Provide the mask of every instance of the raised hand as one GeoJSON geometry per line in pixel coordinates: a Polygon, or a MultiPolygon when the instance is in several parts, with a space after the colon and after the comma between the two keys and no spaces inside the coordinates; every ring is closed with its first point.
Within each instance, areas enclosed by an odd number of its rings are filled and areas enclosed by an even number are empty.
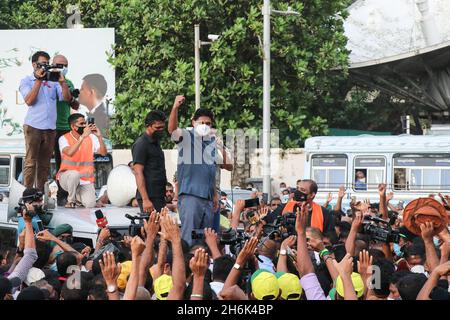
{"type": "Polygon", "coordinates": [[[382,183],[378,185],[378,189],[380,197],[382,195],[385,195],[386,191],[386,184],[382,183]]]}
{"type": "Polygon", "coordinates": [[[372,269],[371,267],[373,263],[373,257],[368,254],[370,253],[366,250],[364,250],[359,253],[359,261],[357,262],[358,272],[362,277],[368,277],[372,275],[372,269]]]}
{"type": "Polygon", "coordinates": [[[117,280],[121,272],[121,265],[120,263],[116,264],[114,254],[111,252],[105,252],[103,255],[103,259],[99,261],[100,266],[103,277],[107,285],[115,285],[117,284],[117,280]]]}
{"type": "Polygon", "coordinates": [[[148,221],[144,219],[144,226],[142,231],[144,231],[146,237],[148,238],[155,239],[160,227],[158,222],[157,221],[158,214],[154,209],[150,215],[150,216],[148,221]]]}
{"type": "Polygon", "coordinates": [[[191,258],[189,265],[191,270],[195,277],[204,277],[205,274],[209,264],[209,258],[208,253],[202,248],[200,248],[195,251],[194,255],[195,256],[191,258]]]}
{"type": "Polygon", "coordinates": [[[296,243],[296,239],[297,240],[295,235],[291,235],[283,241],[281,245],[281,249],[286,249],[288,247],[292,248],[296,243]]]}
{"type": "Polygon", "coordinates": [[[134,236],[131,243],[131,251],[133,256],[140,256],[143,252],[145,248],[145,244],[142,239],[138,236],[134,236]]]}
{"type": "Polygon", "coordinates": [[[41,241],[51,241],[55,239],[55,236],[52,234],[47,230],[42,230],[44,231],[40,231],[37,235],[37,239],[41,241]]]}
{"type": "Polygon", "coordinates": [[[218,237],[214,229],[210,228],[205,228],[204,231],[205,237],[205,241],[209,248],[210,247],[216,245],[217,245],[217,239],[218,237]]]}
{"type": "Polygon", "coordinates": [[[435,235],[433,223],[432,221],[430,221],[420,224],[421,235],[424,240],[428,240],[432,241],[433,236],[435,235]]]}
{"type": "Polygon", "coordinates": [[[257,248],[258,240],[256,237],[252,237],[252,238],[246,241],[243,248],[240,252],[235,262],[242,266],[253,256],[255,255],[257,248]]]}
{"type": "Polygon", "coordinates": [[[173,107],[174,108],[178,109],[184,102],[185,101],[185,97],[182,95],[177,95],[174,102],[173,107]]]}
{"type": "Polygon", "coordinates": [[[345,190],[345,186],[340,186],[339,188],[338,197],[340,198],[344,198],[345,194],[346,194],[345,190]]]}
{"type": "Polygon", "coordinates": [[[167,240],[172,242],[177,241],[181,241],[180,229],[177,222],[169,216],[167,214],[166,216],[160,217],[161,229],[162,227],[161,233],[163,237],[167,240]]]}
{"type": "Polygon", "coordinates": [[[333,260],[334,265],[338,271],[341,276],[351,276],[351,275],[353,271],[353,258],[348,252],[344,257],[339,263],[335,260],[333,260]]]}
{"type": "Polygon", "coordinates": [[[309,204],[305,203],[302,203],[301,208],[297,208],[295,229],[296,229],[298,235],[303,235],[303,237],[306,233],[307,223],[309,211],[309,204]]]}

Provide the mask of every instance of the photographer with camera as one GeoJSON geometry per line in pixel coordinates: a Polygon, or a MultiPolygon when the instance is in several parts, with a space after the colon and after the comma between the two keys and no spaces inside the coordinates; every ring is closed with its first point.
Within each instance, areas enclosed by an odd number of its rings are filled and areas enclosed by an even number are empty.
{"type": "Polygon", "coordinates": [[[96,128],[95,124],[87,125],[84,116],[78,113],[70,115],[68,121],[72,130],[59,138],[59,143],[62,160],[60,169],[57,174],[57,180],[59,180],[61,187],[69,193],[66,208],[75,208],[82,205],[87,208],[95,207],[96,203],[96,198],[94,184],[95,179],[94,170],[94,152],[104,156],[108,153],[103,139],[101,131],[96,128]]]}
{"type": "Polygon", "coordinates": [[[71,101],[72,97],[64,76],[58,66],[49,66],[50,57],[47,52],[39,51],[34,53],[31,59],[34,71],[32,75],[21,80],[19,90],[27,106],[29,107],[24,121],[24,132],[26,148],[26,155],[23,173],[24,185],[29,188],[32,188],[36,182],[36,188],[42,191],[49,175],[50,161],[55,143],[57,111],[57,101],[71,101]]]}
{"type": "Polygon", "coordinates": [[[40,231],[38,224],[42,222],[41,217],[45,220],[45,213],[43,209],[43,193],[35,188],[28,188],[23,191],[22,197],[19,202],[18,206],[16,210],[20,216],[18,219],[18,234],[20,234],[25,227],[24,215],[27,214],[32,219],[33,227],[36,231],[36,232],[40,231]]]}

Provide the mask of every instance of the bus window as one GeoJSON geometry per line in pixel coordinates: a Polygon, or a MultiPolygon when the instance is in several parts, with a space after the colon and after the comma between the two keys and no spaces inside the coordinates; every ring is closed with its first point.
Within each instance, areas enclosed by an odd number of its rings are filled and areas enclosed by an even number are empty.
{"type": "Polygon", "coordinates": [[[14,177],[16,180],[22,184],[23,184],[23,170],[24,158],[22,157],[18,157],[16,156],[14,160],[15,160],[14,177]]]}
{"type": "Polygon", "coordinates": [[[355,157],[354,168],[354,190],[376,190],[379,184],[385,182],[386,165],[386,161],[384,157],[375,156],[371,157],[363,156],[365,157],[355,157]]]}
{"type": "Polygon", "coordinates": [[[10,158],[8,157],[0,157],[0,185],[4,185],[5,186],[9,185],[10,165],[10,158]]]}
{"type": "Polygon", "coordinates": [[[394,189],[397,190],[431,191],[440,190],[450,190],[450,155],[430,154],[427,155],[394,155],[394,189]]]}
{"type": "Polygon", "coordinates": [[[346,178],[347,160],[346,155],[313,155],[312,160],[311,175],[318,185],[319,188],[328,189],[338,189],[340,186],[345,185],[346,178]]]}

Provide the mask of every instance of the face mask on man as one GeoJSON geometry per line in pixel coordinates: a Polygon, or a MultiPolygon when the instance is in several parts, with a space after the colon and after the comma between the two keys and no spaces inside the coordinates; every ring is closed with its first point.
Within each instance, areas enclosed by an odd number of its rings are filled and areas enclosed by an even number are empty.
{"type": "Polygon", "coordinates": [[[82,127],[78,127],[77,129],[77,133],[80,135],[82,135],[84,131],[85,127],[83,125],[82,127]]]}
{"type": "Polygon", "coordinates": [[[63,75],[64,76],[66,76],[68,72],[68,68],[64,66],[61,72],[63,75]]]}
{"type": "Polygon", "coordinates": [[[207,136],[210,132],[211,131],[211,127],[205,124],[196,124],[194,128],[196,133],[200,136],[203,137],[207,136]]]}
{"type": "Polygon", "coordinates": [[[154,138],[160,140],[158,139],[162,139],[162,136],[163,138],[165,132],[163,131],[165,130],[158,130],[154,132],[153,135],[154,138]]]}
{"type": "Polygon", "coordinates": [[[282,203],[284,204],[288,202],[289,200],[289,194],[285,195],[282,195],[281,200],[282,203]]]}

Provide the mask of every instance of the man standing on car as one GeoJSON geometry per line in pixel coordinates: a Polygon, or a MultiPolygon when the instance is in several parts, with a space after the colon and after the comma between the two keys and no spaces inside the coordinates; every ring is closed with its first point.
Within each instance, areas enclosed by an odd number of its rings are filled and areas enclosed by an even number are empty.
{"type": "Polygon", "coordinates": [[[167,180],[165,166],[165,159],[163,151],[160,145],[160,140],[165,132],[165,127],[166,115],[161,111],[155,110],[148,113],[145,119],[145,124],[146,130],[135,142],[132,147],[133,164],[133,170],[135,175],[137,187],[136,199],[142,212],[150,214],[155,209],[158,213],[166,204],[165,197],[167,180]]]}
{"type": "Polygon", "coordinates": [[[49,63],[50,57],[47,52],[39,51],[34,53],[31,59],[34,71],[33,74],[21,80],[19,90],[28,108],[24,123],[24,131],[26,150],[25,162],[23,173],[24,185],[28,188],[32,188],[36,182],[36,188],[42,191],[49,175],[50,161],[54,147],[56,131],[57,101],[71,101],[71,94],[63,74],[59,73],[59,78],[57,82],[47,81],[45,76],[46,72],[41,66],[49,63]]]}

